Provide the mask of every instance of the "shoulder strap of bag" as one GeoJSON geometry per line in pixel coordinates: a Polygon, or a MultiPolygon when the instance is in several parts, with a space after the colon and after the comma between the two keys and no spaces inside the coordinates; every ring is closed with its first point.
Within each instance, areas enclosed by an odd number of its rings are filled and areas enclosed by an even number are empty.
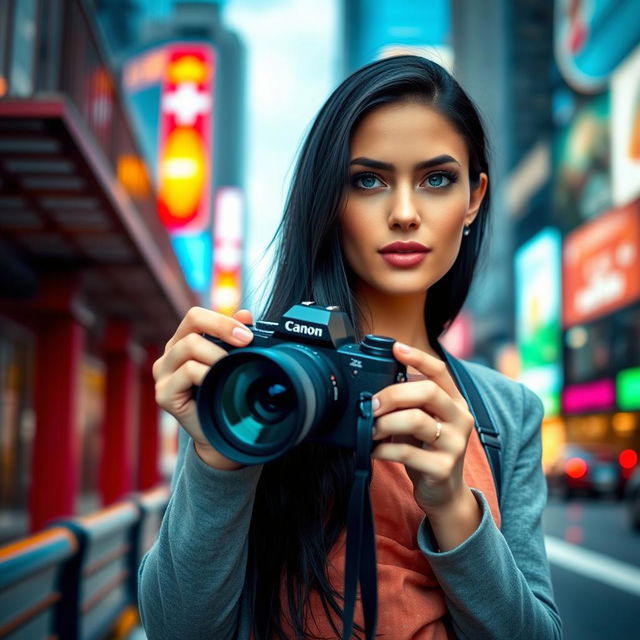
{"type": "Polygon", "coordinates": [[[476,429],[490,464],[499,501],[501,494],[501,445],[500,434],[492,420],[480,393],[473,379],[464,364],[446,351],[442,350],[445,358],[461,392],[467,403],[470,411],[474,418],[476,429]]]}

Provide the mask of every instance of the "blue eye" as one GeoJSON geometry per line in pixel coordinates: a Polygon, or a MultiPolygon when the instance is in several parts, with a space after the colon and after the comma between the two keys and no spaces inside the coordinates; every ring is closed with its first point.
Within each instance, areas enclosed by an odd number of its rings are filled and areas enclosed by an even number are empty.
{"type": "Polygon", "coordinates": [[[366,173],[368,174],[361,174],[354,176],[352,182],[355,187],[365,190],[371,190],[382,186],[382,182],[378,177],[373,174],[366,173]]]}
{"type": "Polygon", "coordinates": [[[455,182],[455,178],[452,174],[441,172],[433,173],[428,176],[426,180],[428,186],[435,188],[442,188],[446,187],[455,182]]]}

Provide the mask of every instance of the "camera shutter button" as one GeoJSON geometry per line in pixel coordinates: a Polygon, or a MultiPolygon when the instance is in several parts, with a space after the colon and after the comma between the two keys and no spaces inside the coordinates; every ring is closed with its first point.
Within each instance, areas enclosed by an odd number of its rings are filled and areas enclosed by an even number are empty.
{"type": "Polygon", "coordinates": [[[370,335],[365,336],[360,345],[360,350],[364,353],[384,357],[392,357],[392,348],[395,341],[393,338],[369,334],[370,335]]]}

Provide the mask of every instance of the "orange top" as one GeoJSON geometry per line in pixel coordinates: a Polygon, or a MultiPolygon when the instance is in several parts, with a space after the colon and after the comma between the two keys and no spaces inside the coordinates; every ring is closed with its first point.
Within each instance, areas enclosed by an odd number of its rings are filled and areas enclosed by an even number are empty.
{"type": "MultiPolygon", "coordinates": [[[[377,635],[390,640],[439,640],[448,638],[443,619],[447,612],[443,594],[427,560],[417,545],[417,532],[424,515],[413,498],[413,485],[402,463],[374,460],[371,489],[376,529],[376,540],[379,598],[377,635]]],[[[470,437],[465,458],[464,476],[468,486],[480,490],[488,500],[495,523],[500,527],[500,515],[497,495],[490,467],[478,435],[474,428],[470,437]]],[[[328,562],[330,579],[334,587],[341,593],[344,585],[345,534],[343,534],[329,555],[328,562]]],[[[334,638],[335,634],[325,616],[319,597],[311,595],[312,611],[308,618],[308,632],[322,638],[334,638]]],[[[359,601],[356,605],[355,621],[363,627],[362,611],[359,601]]],[[[341,621],[337,619],[337,628],[341,629],[341,621]]]]}

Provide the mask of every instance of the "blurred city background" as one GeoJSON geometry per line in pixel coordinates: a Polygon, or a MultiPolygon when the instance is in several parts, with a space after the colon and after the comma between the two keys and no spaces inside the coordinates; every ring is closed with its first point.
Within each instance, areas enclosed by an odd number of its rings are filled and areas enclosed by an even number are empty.
{"type": "Polygon", "coordinates": [[[551,492],[544,523],[553,580],[568,639],[637,638],[640,626],[640,105],[640,2],[633,0],[241,0],[186,2],[178,0],[0,0],[0,544],[0,637],[123,637],[136,633],[135,564],[154,537],[168,494],[167,486],[175,459],[177,424],[156,408],[150,367],[186,310],[196,303],[229,314],[240,306],[258,309],[269,284],[269,242],[278,225],[296,153],[313,116],[333,88],[354,69],[377,58],[408,52],[433,58],[452,71],[482,110],[492,143],[493,225],[490,250],[467,305],[443,340],[453,354],[490,365],[531,387],[544,401],[543,464],[551,492]]]}

